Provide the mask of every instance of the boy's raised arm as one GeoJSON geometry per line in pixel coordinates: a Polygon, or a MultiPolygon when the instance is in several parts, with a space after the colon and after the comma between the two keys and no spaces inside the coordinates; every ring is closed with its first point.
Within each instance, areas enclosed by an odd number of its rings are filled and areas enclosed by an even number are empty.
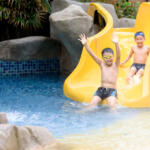
{"type": "Polygon", "coordinates": [[[87,39],[85,35],[86,34],[82,34],[80,35],[78,40],[81,41],[81,42],[85,47],[88,53],[90,54],[97,64],[101,65],[101,61],[95,54],[92,50],[87,44],[87,39]]]}
{"type": "Polygon", "coordinates": [[[119,43],[118,37],[114,32],[112,40],[115,44],[116,50],[116,65],[119,66],[120,64],[120,49],[119,45],[118,41],[119,43]]]}

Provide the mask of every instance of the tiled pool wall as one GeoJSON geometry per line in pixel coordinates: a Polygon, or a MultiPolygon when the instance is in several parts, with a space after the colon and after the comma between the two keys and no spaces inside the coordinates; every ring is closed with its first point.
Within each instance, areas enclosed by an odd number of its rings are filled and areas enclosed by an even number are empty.
{"type": "Polygon", "coordinates": [[[58,59],[50,59],[46,60],[36,60],[20,61],[6,61],[0,60],[0,75],[16,75],[21,74],[19,75],[24,74],[32,74],[30,75],[34,74],[49,73],[59,73],[60,68],[59,61],[58,59]]]}

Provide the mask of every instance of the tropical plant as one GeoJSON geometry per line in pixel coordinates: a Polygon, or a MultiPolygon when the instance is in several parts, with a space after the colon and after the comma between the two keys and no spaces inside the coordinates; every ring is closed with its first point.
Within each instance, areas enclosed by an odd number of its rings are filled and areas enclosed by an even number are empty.
{"type": "MultiPolygon", "coordinates": [[[[137,12],[137,11],[140,4],[141,3],[137,1],[133,2],[129,2],[126,0],[116,0],[115,2],[114,0],[114,4],[116,11],[116,12],[119,18],[123,17],[134,18],[135,20],[137,12]]],[[[110,0],[79,0],[82,2],[101,2],[110,3],[110,0]]]]}
{"type": "Polygon", "coordinates": [[[42,26],[41,25],[42,20],[44,20],[44,17],[45,13],[50,13],[50,5],[49,0],[0,0],[0,21],[7,21],[9,25],[10,24],[14,25],[16,27],[23,29],[37,29],[42,26]]]}
{"type": "Polygon", "coordinates": [[[108,3],[110,1],[108,0],[78,0],[81,2],[103,2],[108,3]]]}
{"type": "Polygon", "coordinates": [[[125,0],[120,0],[115,3],[115,7],[117,14],[119,18],[124,17],[132,18],[135,19],[136,17],[136,13],[137,15],[138,8],[140,4],[140,2],[128,2],[125,0]]]}

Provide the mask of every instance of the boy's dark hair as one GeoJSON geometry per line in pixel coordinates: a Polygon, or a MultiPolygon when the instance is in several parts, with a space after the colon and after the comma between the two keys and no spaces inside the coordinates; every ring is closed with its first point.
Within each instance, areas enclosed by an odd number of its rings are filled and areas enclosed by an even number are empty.
{"type": "Polygon", "coordinates": [[[140,31],[139,31],[137,32],[136,32],[134,36],[135,38],[140,35],[141,37],[142,35],[145,39],[145,35],[144,32],[140,31]]]}
{"type": "Polygon", "coordinates": [[[106,51],[108,53],[114,54],[113,50],[110,48],[106,48],[102,50],[102,57],[106,51]]]}

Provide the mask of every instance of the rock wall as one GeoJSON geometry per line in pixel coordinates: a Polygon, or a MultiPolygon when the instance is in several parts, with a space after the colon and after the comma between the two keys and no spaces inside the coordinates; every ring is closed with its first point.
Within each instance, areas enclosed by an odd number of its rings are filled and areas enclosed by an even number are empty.
{"type": "Polygon", "coordinates": [[[61,52],[60,47],[60,43],[57,41],[46,37],[38,36],[32,36],[34,37],[29,37],[18,39],[11,40],[0,42],[0,59],[5,60],[13,60],[17,61],[22,60],[39,59],[45,59],[58,58],[59,60],[61,52]]]}

